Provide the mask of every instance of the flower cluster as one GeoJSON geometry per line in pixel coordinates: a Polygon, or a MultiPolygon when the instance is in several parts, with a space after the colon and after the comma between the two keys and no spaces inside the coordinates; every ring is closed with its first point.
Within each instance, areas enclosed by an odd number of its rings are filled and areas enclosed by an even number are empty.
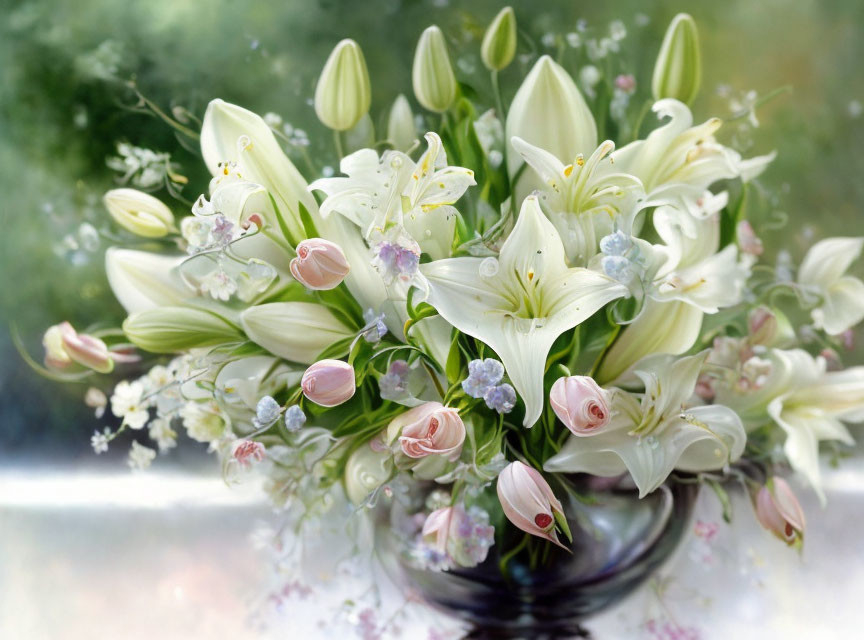
{"type": "MultiPolygon", "coordinates": [[[[324,67],[313,101],[319,120],[333,132],[339,170],[304,176],[284,152],[280,140],[308,137],[271,114],[265,117],[216,99],[204,113],[199,145],[212,180],[182,221],[157,197],[125,187],[106,194],[108,214],[124,231],[162,243],[158,252],[112,246],[105,259],[109,284],[128,314],[121,330],[80,335],[66,322],[45,332],[45,364],[55,378],[123,374],[109,398],[95,384],[86,402],[121,419],[119,430],[93,433],[93,449],[103,453],[122,430],[147,430],[157,449],[133,443],[128,462],[137,469],[176,445],[178,433],[208,444],[231,474],[256,468],[277,505],[300,509],[306,518],[328,512],[338,495],[364,508],[384,499],[411,504],[411,490],[430,480],[448,488],[447,500],[415,512],[412,551],[424,566],[442,569],[484,563],[506,520],[538,540],[566,547],[571,535],[564,489],[569,473],[626,481],[642,498],[687,473],[713,484],[734,477],[751,490],[759,522],[789,545],[801,544],[805,520],[789,485],[775,474],[789,466],[821,494],[819,442],[852,443],[846,424],[864,420],[864,367],[841,368],[841,354],[864,315],[864,283],[849,272],[864,247],[864,238],[830,238],[815,243],[797,265],[788,251],[777,265],[754,265],[770,247],[747,195],[775,154],[746,158],[716,138],[721,118],[696,119],[690,107],[701,86],[701,61],[695,22],[687,15],[676,16],[660,48],[651,83],[636,78],[615,56],[627,36],[622,22],[595,39],[578,29],[560,45],[582,49],[612,73],[587,65],[578,76],[548,56],[519,51],[515,12],[506,8],[489,27],[480,50],[495,91],[461,91],[444,34],[434,26],[418,42],[412,72],[413,92],[422,114],[402,95],[381,118],[369,117],[372,89],[362,50],[350,39],[339,43],[324,67]],[[533,64],[506,110],[496,75],[517,57],[533,64]],[[360,142],[376,121],[387,122],[373,149],[360,142]],[[630,97],[650,98],[657,122],[630,97]]],[[[138,188],[153,187],[171,167],[168,158],[124,146],[111,164],[138,188]]]]}

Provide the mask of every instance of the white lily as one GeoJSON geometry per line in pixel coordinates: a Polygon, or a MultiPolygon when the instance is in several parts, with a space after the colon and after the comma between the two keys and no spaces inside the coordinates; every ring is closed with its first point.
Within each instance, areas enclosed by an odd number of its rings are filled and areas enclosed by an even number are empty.
{"type": "Polygon", "coordinates": [[[612,157],[616,171],[632,174],[641,180],[652,203],[671,201],[681,196],[700,197],[710,185],[720,180],[740,177],[745,182],[758,176],[775,157],[775,153],[743,160],[739,153],[716,142],[713,135],[723,123],[718,117],[693,127],[693,116],[686,105],[674,99],[664,99],[656,102],[652,108],[659,118],[670,118],[669,122],[655,130],[644,140],[638,140],[616,151],[612,157]]]}
{"type": "Polygon", "coordinates": [[[584,321],[609,302],[629,294],[625,286],[602,274],[582,268],[567,268],[564,249],[558,232],[541,211],[537,197],[531,196],[525,199],[515,227],[503,246],[498,259],[490,258],[458,257],[424,264],[419,268],[430,284],[429,301],[449,323],[461,331],[487,343],[500,357],[514,386],[527,406],[523,425],[530,427],[538,420],[543,408],[543,380],[546,358],[553,343],[559,335],[584,321]]]}
{"type": "Polygon", "coordinates": [[[583,472],[601,476],[615,476],[629,471],[642,497],[658,488],[675,468],[689,473],[720,469],[739,458],[744,450],[746,435],[740,419],[734,411],[722,405],[687,407],[707,353],[674,360],[670,358],[653,359],[635,372],[646,388],[639,401],[633,395],[618,389],[614,391],[611,423],[594,435],[572,436],[557,454],[545,462],[544,469],[550,472],[583,472]]]}
{"type": "Polygon", "coordinates": [[[243,329],[249,339],[274,354],[291,361],[306,364],[313,364],[324,350],[339,341],[354,336],[356,332],[344,324],[326,307],[320,304],[303,302],[278,302],[250,307],[239,315],[243,329]]]}
{"type": "MultiPolygon", "coordinates": [[[[593,116],[575,83],[568,73],[548,55],[544,55],[535,64],[515,95],[508,112],[505,127],[505,138],[508,142],[507,167],[510,175],[514,177],[522,165],[522,158],[509,144],[515,136],[531,144],[546,150],[561,161],[570,161],[580,154],[589,155],[597,146],[597,129],[593,116]]],[[[516,191],[518,195],[543,184],[531,176],[523,176],[516,191]]]]}
{"type": "Polygon", "coordinates": [[[864,422],[864,367],[856,367],[834,372],[827,372],[825,358],[812,356],[802,349],[783,350],[771,348],[764,357],[770,364],[770,373],[766,382],[753,390],[736,385],[732,378],[718,388],[716,400],[734,408],[750,428],[755,428],[765,423],[765,411],[787,434],[784,451],[791,466],[808,480],[824,503],[825,497],[821,487],[821,476],[818,457],[819,443],[824,440],[835,440],[851,446],[853,440],[844,422],[857,423],[864,422]]]}
{"type": "Polygon", "coordinates": [[[511,141],[513,147],[542,179],[546,186],[541,192],[546,211],[561,235],[570,264],[585,266],[597,252],[599,240],[619,228],[630,232],[637,209],[637,203],[644,195],[642,184],[637,177],[621,173],[613,173],[610,167],[601,171],[601,166],[610,164],[609,156],[614,150],[614,143],[606,140],[586,159],[581,153],[569,159],[571,163],[566,165],[553,154],[535,146],[516,136],[511,141]]]}
{"type": "Polygon", "coordinates": [[[162,306],[177,305],[196,295],[195,291],[183,282],[177,270],[187,256],[161,255],[149,252],[114,248],[108,248],[105,258],[106,272],[110,286],[116,298],[129,314],[162,306]]]}
{"type": "Polygon", "coordinates": [[[719,211],[727,204],[726,192],[713,196],[709,192],[697,200],[683,203],[688,209],[662,205],[654,211],[654,226],[664,245],[654,245],[650,258],[654,263],[646,276],[646,301],[642,313],[634,322],[626,326],[606,355],[596,376],[603,383],[614,381],[645,356],[659,353],[677,355],[688,351],[698,338],[704,314],[717,313],[720,308],[733,306],[741,301],[750,272],[749,256],[739,259],[737,246],[731,244],[718,252],[720,241],[719,211]]]}
{"type": "Polygon", "coordinates": [[[473,170],[449,165],[439,136],[431,132],[424,135],[429,147],[416,163],[407,155],[399,151],[387,150],[379,157],[373,149],[363,149],[343,158],[339,170],[348,177],[318,179],[309,186],[310,190],[321,190],[328,196],[321,207],[321,215],[327,217],[333,212],[339,213],[362,229],[364,236],[368,240],[375,231],[384,231],[394,225],[403,225],[426,252],[436,259],[448,255],[455,225],[455,213],[451,207],[475,181],[473,170]]]}
{"type": "Polygon", "coordinates": [[[801,264],[797,278],[798,283],[823,299],[820,306],[812,310],[812,318],[816,327],[824,329],[829,335],[837,335],[858,324],[864,317],[864,282],[853,276],[846,274],[851,264],[860,257],[864,243],[864,238],[837,237],[822,240],[811,247],[801,264]]]}
{"type": "Polygon", "coordinates": [[[226,171],[226,163],[235,162],[238,166],[242,178],[264,186],[274,198],[287,227],[296,242],[306,237],[299,215],[299,202],[311,212],[317,211],[315,200],[307,190],[306,182],[300,173],[284,153],[271,130],[260,116],[243,108],[217,99],[210,102],[205,113],[201,134],[201,150],[206,164],[212,175],[217,176],[226,171]]]}

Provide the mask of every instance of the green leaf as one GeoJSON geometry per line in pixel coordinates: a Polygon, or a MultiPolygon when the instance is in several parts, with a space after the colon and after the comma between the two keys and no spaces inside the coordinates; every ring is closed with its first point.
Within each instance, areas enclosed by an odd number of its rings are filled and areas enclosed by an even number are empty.
{"type": "Polygon", "coordinates": [[[710,479],[705,479],[704,481],[715,493],[722,506],[722,516],[724,521],[731,524],[732,518],[732,511],[731,502],[728,494],[724,488],[716,480],[710,479]]]}
{"type": "Polygon", "coordinates": [[[449,350],[445,367],[445,374],[449,383],[454,383],[462,378],[462,362],[459,344],[459,339],[460,333],[454,330],[454,335],[449,350]]]}
{"type": "Polygon", "coordinates": [[[298,202],[300,219],[304,229],[307,238],[311,238],[318,237],[318,233],[315,225],[310,213],[302,202],[298,202]]]}

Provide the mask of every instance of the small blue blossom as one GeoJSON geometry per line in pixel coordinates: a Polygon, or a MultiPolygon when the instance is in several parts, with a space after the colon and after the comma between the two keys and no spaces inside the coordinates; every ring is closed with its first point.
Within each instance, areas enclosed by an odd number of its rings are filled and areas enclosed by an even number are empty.
{"type": "Polygon", "coordinates": [[[274,398],[267,396],[263,396],[258,402],[256,408],[256,415],[253,419],[253,425],[258,429],[266,428],[274,424],[279,417],[281,408],[274,398]]]}
{"type": "Polygon", "coordinates": [[[300,430],[306,422],[306,417],[301,408],[297,405],[292,405],[286,409],[284,420],[286,429],[290,432],[294,432],[300,430]]]}
{"type": "Polygon", "coordinates": [[[370,308],[365,311],[363,315],[366,324],[361,332],[366,341],[373,344],[379,342],[388,331],[388,329],[384,321],[384,314],[375,314],[374,310],[370,308]]]}
{"type": "Polygon", "coordinates": [[[628,284],[636,275],[636,269],[634,264],[626,257],[614,255],[607,255],[602,258],[601,263],[604,272],[610,277],[624,284],[628,284]]]}
{"type": "Polygon", "coordinates": [[[494,359],[488,358],[483,360],[477,359],[470,362],[468,366],[469,370],[469,376],[462,383],[462,387],[466,394],[474,398],[483,398],[487,390],[500,382],[504,374],[504,368],[502,363],[494,359]]]}
{"type": "Polygon", "coordinates": [[[600,248],[603,253],[608,256],[623,256],[632,248],[632,241],[630,235],[618,230],[604,237],[600,241],[600,248]]]}
{"type": "Polygon", "coordinates": [[[501,414],[510,412],[514,408],[516,401],[516,394],[514,388],[510,385],[505,383],[500,385],[488,388],[483,397],[487,406],[501,414]]]}
{"type": "Polygon", "coordinates": [[[387,400],[398,401],[404,399],[408,396],[408,377],[411,369],[405,360],[397,360],[392,362],[386,374],[381,377],[378,382],[380,395],[382,399],[387,400]]]}

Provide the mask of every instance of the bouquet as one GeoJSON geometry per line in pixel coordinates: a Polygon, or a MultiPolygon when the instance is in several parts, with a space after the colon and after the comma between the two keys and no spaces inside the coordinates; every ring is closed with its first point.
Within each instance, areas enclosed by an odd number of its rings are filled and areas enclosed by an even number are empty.
{"type": "MultiPolygon", "coordinates": [[[[560,500],[577,491],[572,474],[585,474],[648,496],[668,483],[705,483],[724,500],[726,482],[738,482],[751,494],[758,520],[786,544],[801,546],[806,518],[783,474],[795,470],[820,494],[819,447],[852,443],[846,423],[864,420],[864,368],[842,369],[839,354],[864,315],[864,282],[846,272],[861,253],[864,238],[829,238],[815,243],[796,267],[789,253],[769,245],[771,226],[759,214],[766,190],[756,182],[774,154],[746,158],[716,138],[723,119],[696,120],[689,107],[702,83],[698,33],[691,17],[679,14],[666,32],[642,108],[636,78],[586,64],[579,70],[580,90],[567,68],[548,55],[520,54],[519,63],[530,69],[508,101],[498,76],[517,57],[516,17],[508,7],[487,28],[480,52],[491,82],[476,87],[458,82],[443,31],[432,25],[420,37],[413,60],[413,105],[403,94],[373,123],[369,72],[357,42],[342,40],[327,59],[313,96],[317,117],[332,132],[338,172],[307,154],[308,134],[219,99],[210,102],[200,127],[200,151],[213,179],[184,215],[152,193],[165,183],[177,203],[184,180],[169,160],[126,147],[112,164],[125,170],[124,185],[105,194],[104,203],[124,242],[108,249],[105,265],[111,289],[128,314],[121,328],[78,330],[63,321],[44,335],[46,375],[67,380],[94,379],[85,401],[123,421],[91,436],[97,454],[124,435],[148,434],[150,446],[133,439],[127,460],[139,470],[176,445],[179,432],[211,448],[229,481],[260,471],[272,501],[307,518],[330,518],[343,504],[355,515],[383,501],[401,501],[417,487],[431,487],[408,537],[417,563],[428,568],[472,567],[483,562],[508,529],[524,532],[530,544],[568,547],[573,529],[560,500]],[[759,263],[765,251],[779,256],[776,264],[759,263]],[[145,173],[160,165],[164,183],[145,173]]],[[[620,28],[587,46],[589,61],[617,50],[620,28]]],[[[191,137],[197,134],[159,109],[159,115],[191,137]]],[[[752,116],[760,102],[754,99],[738,117],[752,116]]]]}

